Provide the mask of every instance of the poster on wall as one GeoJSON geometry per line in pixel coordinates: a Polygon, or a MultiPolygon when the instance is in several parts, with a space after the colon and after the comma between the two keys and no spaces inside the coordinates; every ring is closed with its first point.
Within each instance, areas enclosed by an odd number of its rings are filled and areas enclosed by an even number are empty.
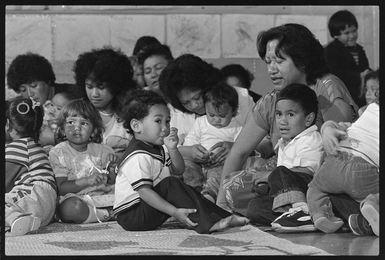
{"type": "Polygon", "coordinates": [[[274,23],[274,15],[258,15],[238,14],[234,15],[230,14],[228,15],[222,15],[222,45],[223,57],[228,58],[252,58],[259,57],[256,47],[256,39],[259,32],[273,27],[274,23]]]}
{"type": "Polygon", "coordinates": [[[5,38],[5,55],[7,62],[9,62],[18,55],[28,52],[28,51],[39,54],[50,60],[52,59],[52,42],[53,40],[51,34],[51,18],[47,15],[6,15],[5,24],[5,29],[6,33],[5,38]]]}
{"type": "Polygon", "coordinates": [[[56,61],[66,61],[70,60],[72,61],[77,59],[78,55],[86,51],[89,51],[94,48],[100,48],[107,45],[110,45],[110,16],[90,15],[54,15],[52,21],[54,25],[54,39],[55,43],[54,48],[54,57],[56,61]]]}
{"type": "Polygon", "coordinates": [[[287,23],[297,23],[301,24],[305,26],[312,31],[312,32],[320,42],[323,45],[327,44],[327,37],[328,33],[327,24],[327,16],[305,15],[277,15],[276,20],[276,26],[281,25],[287,23]]]}
{"type": "Polygon", "coordinates": [[[220,15],[167,15],[167,43],[171,49],[174,57],[178,56],[185,53],[190,53],[201,57],[202,58],[220,58],[220,15]]]}
{"type": "Polygon", "coordinates": [[[136,42],[139,37],[148,35],[153,36],[158,39],[161,43],[165,42],[165,16],[161,15],[115,15],[111,17],[111,42],[112,46],[120,48],[124,52],[129,56],[131,55],[136,42]]]}

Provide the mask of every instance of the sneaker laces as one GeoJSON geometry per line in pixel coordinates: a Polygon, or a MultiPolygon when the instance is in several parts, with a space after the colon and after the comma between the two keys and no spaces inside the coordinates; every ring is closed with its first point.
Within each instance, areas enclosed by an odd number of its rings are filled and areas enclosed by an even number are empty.
{"type": "Polygon", "coordinates": [[[285,216],[291,216],[300,211],[304,211],[303,210],[301,207],[297,207],[295,208],[291,208],[286,212],[285,212],[274,220],[272,223],[273,223],[285,216]]]}

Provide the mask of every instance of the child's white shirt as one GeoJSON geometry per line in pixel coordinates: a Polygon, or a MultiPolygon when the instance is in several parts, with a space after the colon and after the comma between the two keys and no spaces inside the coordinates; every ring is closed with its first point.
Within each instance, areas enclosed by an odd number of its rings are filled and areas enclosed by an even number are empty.
{"type": "Polygon", "coordinates": [[[279,139],[274,149],[278,149],[277,166],[284,166],[290,169],[296,167],[305,167],[309,169],[314,174],[319,168],[322,162],[324,153],[322,141],[322,138],[320,134],[316,125],[312,125],[312,126],[306,129],[295,137],[288,143],[285,145],[282,138],[279,139]]]}
{"type": "Polygon", "coordinates": [[[348,148],[351,153],[364,159],[377,167],[379,167],[379,111],[379,105],[376,103],[370,103],[361,116],[347,129],[347,134],[349,138],[345,139],[340,142],[340,146],[343,148],[348,148]]]}
{"type": "MultiPolygon", "coordinates": [[[[169,104],[168,106],[170,110],[170,114],[171,118],[170,125],[171,127],[175,127],[178,129],[179,145],[185,145],[183,141],[185,137],[193,126],[194,123],[197,118],[195,114],[185,113],[175,108],[169,104]]],[[[236,87],[233,88],[237,91],[238,97],[239,108],[238,109],[237,114],[234,118],[240,125],[244,126],[248,115],[252,110],[255,104],[252,98],[248,93],[248,89],[234,86],[236,87]]]]}
{"type": "Polygon", "coordinates": [[[115,186],[115,194],[114,211],[117,213],[131,207],[135,204],[140,202],[141,198],[136,190],[143,185],[155,186],[163,179],[170,176],[169,166],[170,158],[166,151],[165,156],[166,160],[163,162],[153,157],[155,156],[148,153],[134,153],[123,162],[117,174],[115,186]]]}
{"type": "Polygon", "coordinates": [[[238,121],[233,118],[228,126],[222,128],[218,128],[209,124],[208,120],[206,115],[197,118],[192,128],[188,133],[186,137],[183,146],[190,146],[194,145],[199,144],[206,148],[208,150],[217,143],[225,141],[230,142],[234,142],[237,137],[241,131],[242,127],[238,122],[238,121]]]}

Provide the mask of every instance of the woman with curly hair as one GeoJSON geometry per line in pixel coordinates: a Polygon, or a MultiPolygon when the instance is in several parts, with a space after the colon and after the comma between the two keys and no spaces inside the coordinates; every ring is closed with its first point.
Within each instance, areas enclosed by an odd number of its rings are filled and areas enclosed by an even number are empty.
{"type": "Polygon", "coordinates": [[[130,141],[131,137],[124,128],[117,115],[121,108],[122,102],[128,92],[136,88],[133,78],[133,70],[130,61],[127,56],[120,51],[109,47],[96,49],[80,54],[75,63],[73,70],[75,74],[75,79],[77,84],[85,89],[88,99],[96,108],[99,112],[102,119],[105,130],[103,134],[103,143],[112,147],[118,156],[122,154],[130,141]]]}
{"type": "MultiPolygon", "coordinates": [[[[210,152],[201,145],[197,144],[192,146],[183,146],[184,138],[193,126],[196,118],[206,114],[205,104],[203,98],[206,92],[219,82],[224,81],[224,77],[220,70],[214,67],[197,56],[190,54],[184,54],[169,63],[167,67],[162,72],[159,79],[159,83],[160,89],[166,99],[174,107],[171,110],[171,126],[178,128],[179,138],[181,140],[179,149],[185,160],[186,170],[183,176],[184,182],[192,186],[201,188],[204,179],[200,164],[209,162],[212,166],[222,164],[228,153],[233,143],[231,142],[220,142],[214,145],[211,149],[217,149],[215,155],[210,157],[210,152]]],[[[239,107],[234,118],[241,127],[245,124],[246,116],[249,112],[254,104],[253,100],[248,94],[247,89],[235,87],[238,95],[239,107]]]]}
{"type": "MultiPolygon", "coordinates": [[[[217,200],[217,205],[228,209],[223,188],[223,180],[241,169],[249,154],[260,146],[262,140],[269,140],[271,148],[275,147],[280,137],[280,132],[275,122],[275,105],[278,93],[287,86],[293,83],[298,83],[307,85],[316,92],[318,103],[318,112],[316,124],[319,129],[324,121],[331,120],[338,122],[351,122],[356,119],[358,109],[343,82],[337,77],[329,73],[323,54],[323,47],[308,28],[302,25],[290,23],[275,27],[260,33],[257,38],[257,45],[259,56],[266,62],[269,76],[274,86],[274,90],[261,98],[255,106],[239,136],[233,146],[225,162],[222,177],[222,181],[217,200]],[[270,139],[264,139],[267,135],[270,139]]],[[[268,225],[283,212],[277,212],[271,213],[272,199],[267,193],[250,200],[248,213],[253,221],[268,225]]],[[[300,225],[295,216],[287,215],[295,225],[300,225]]],[[[266,154],[275,155],[273,151],[266,154]]]]}

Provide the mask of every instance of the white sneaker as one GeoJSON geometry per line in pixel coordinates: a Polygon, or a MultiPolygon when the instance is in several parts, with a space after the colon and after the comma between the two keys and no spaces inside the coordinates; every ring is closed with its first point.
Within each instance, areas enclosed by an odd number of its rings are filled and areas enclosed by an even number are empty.
{"type": "Polygon", "coordinates": [[[31,216],[32,215],[28,215],[26,216],[22,216],[14,220],[14,222],[12,223],[9,235],[12,236],[19,236],[24,235],[30,232],[38,230],[40,226],[41,222],[40,218],[31,216]]]}

